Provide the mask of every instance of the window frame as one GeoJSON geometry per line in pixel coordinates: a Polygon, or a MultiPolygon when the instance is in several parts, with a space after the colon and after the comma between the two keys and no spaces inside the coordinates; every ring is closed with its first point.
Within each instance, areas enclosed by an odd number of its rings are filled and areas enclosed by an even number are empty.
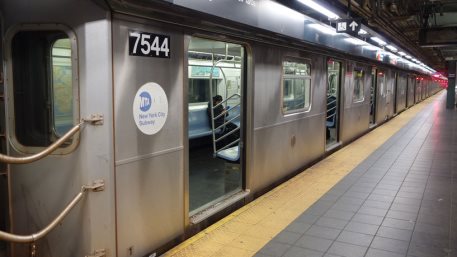
{"type": "MultiPolygon", "coordinates": [[[[15,101],[14,96],[14,86],[12,56],[12,42],[17,33],[31,31],[31,32],[48,31],[60,31],[69,37],[71,49],[71,61],[73,108],[73,126],[79,123],[80,119],[79,71],[77,40],[76,34],[67,26],[62,24],[45,24],[37,23],[35,24],[23,24],[12,27],[6,34],[5,41],[5,51],[7,60],[11,60],[7,63],[6,70],[7,79],[5,90],[8,123],[6,127],[6,133],[9,139],[11,146],[17,151],[21,153],[30,154],[38,153],[49,146],[32,146],[22,144],[18,139],[16,133],[15,101]]],[[[79,133],[76,133],[67,141],[68,143],[52,152],[52,155],[61,155],[70,153],[76,149],[79,144],[80,138],[79,133]]],[[[59,138],[54,126],[54,110],[49,113],[48,122],[54,135],[51,144],[59,138]]],[[[53,83],[51,79],[50,84],[46,85],[53,95],[53,83]]],[[[51,49],[49,58],[52,58],[52,47],[51,49]]],[[[52,71],[52,66],[51,70],[50,79],[53,76],[52,71]]],[[[52,104],[55,97],[52,96],[52,104]]]]}
{"type": "MultiPolygon", "coordinates": [[[[281,80],[280,84],[281,90],[280,98],[281,96],[280,105],[280,109],[283,116],[287,116],[293,114],[306,113],[311,111],[312,107],[313,92],[312,79],[312,62],[311,58],[303,58],[287,56],[282,58],[280,67],[281,75],[281,80]],[[309,104],[307,107],[305,104],[303,108],[284,111],[284,82],[287,76],[284,73],[284,62],[292,62],[309,65],[309,75],[307,76],[294,75],[290,77],[302,78],[303,80],[309,79],[309,99],[308,97],[309,104]]],[[[304,88],[304,92],[306,92],[306,88],[304,88]]],[[[306,104],[306,97],[304,101],[306,104]]]]}

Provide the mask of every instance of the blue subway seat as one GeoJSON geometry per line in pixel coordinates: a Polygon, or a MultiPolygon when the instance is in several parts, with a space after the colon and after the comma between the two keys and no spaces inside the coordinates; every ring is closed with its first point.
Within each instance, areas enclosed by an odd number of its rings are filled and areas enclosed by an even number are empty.
{"type": "MultiPolygon", "coordinates": [[[[208,136],[212,134],[211,128],[207,111],[207,104],[197,105],[189,106],[188,121],[188,131],[189,139],[193,139],[208,136]]],[[[240,107],[239,105],[229,109],[229,116],[226,116],[228,120],[238,115],[239,115],[240,107]]],[[[240,126],[240,118],[238,117],[232,122],[238,126],[240,126]]]]}
{"type": "Polygon", "coordinates": [[[205,104],[206,105],[189,106],[188,121],[188,129],[189,139],[193,139],[208,136],[212,134],[209,119],[207,112],[207,105],[205,104]]]}
{"type": "Polygon", "coordinates": [[[231,120],[233,117],[239,116],[235,119],[231,122],[233,123],[239,127],[240,127],[240,116],[237,115],[241,114],[240,113],[240,105],[228,108],[228,112],[229,114],[226,119],[229,120],[231,120]]]}

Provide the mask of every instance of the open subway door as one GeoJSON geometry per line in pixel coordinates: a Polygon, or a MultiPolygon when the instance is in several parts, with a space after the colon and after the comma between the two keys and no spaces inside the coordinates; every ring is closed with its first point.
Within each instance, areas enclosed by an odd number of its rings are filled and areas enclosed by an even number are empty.
{"type": "Polygon", "coordinates": [[[189,210],[191,218],[191,223],[197,223],[214,213],[214,207],[212,212],[206,211],[212,206],[218,205],[222,202],[229,202],[243,194],[242,149],[242,133],[243,123],[241,118],[243,107],[243,98],[245,54],[245,48],[238,44],[195,37],[191,37],[187,52],[188,62],[188,128],[189,150],[188,154],[189,190],[189,210]]]}
{"type": "Polygon", "coordinates": [[[327,83],[326,122],[326,147],[328,148],[335,144],[339,142],[339,128],[340,100],[341,78],[341,72],[342,66],[341,62],[336,61],[330,58],[327,62],[327,83]]]}

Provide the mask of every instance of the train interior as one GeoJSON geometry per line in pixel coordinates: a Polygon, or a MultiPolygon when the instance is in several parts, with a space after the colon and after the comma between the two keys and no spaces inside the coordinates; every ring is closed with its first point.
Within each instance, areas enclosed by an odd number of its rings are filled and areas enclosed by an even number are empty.
{"type": "Polygon", "coordinates": [[[327,74],[328,78],[327,95],[327,102],[326,125],[326,147],[328,148],[338,143],[339,127],[339,110],[341,82],[341,63],[330,59],[327,63],[327,74]]]}
{"type": "MultiPolygon", "coordinates": [[[[378,69],[377,69],[375,73],[376,77],[376,88],[379,93],[378,97],[380,97],[380,100],[386,98],[386,82],[385,71],[378,69]]],[[[379,116],[380,110],[380,105],[379,107],[377,103],[376,105],[376,111],[374,111],[378,113],[379,116]]],[[[381,107],[386,108],[387,108],[387,102],[381,107]]],[[[378,120],[381,117],[377,117],[378,120]]],[[[382,112],[385,114],[386,114],[386,112],[382,112]]]]}
{"type": "Polygon", "coordinates": [[[240,147],[243,126],[241,116],[243,108],[243,81],[244,49],[241,45],[230,43],[193,37],[190,42],[188,50],[188,121],[189,155],[189,210],[191,216],[198,213],[235,194],[242,190],[242,157],[240,147]]]}
{"type": "Polygon", "coordinates": [[[375,126],[376,124],[376,117],[377,93],[377,85],[376,81],[377,81],[376,73],[376,69],[374,68],[373,68],[371,73],[371,77],[370,96],[370,117],[369,121],[370,127],[375,126]]]}

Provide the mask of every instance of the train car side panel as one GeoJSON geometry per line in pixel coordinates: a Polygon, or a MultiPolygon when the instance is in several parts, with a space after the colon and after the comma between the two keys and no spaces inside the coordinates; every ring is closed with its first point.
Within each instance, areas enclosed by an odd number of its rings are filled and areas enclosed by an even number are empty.
{"type": "Polygon", "coordinates": [[[253,172],[249,173],[251,184],[247,186],[254,191],[261,189],[297,170],[318,157],[324,152],[325,140],[325,119],[324,115],[325,101],[318,101],[325,98],[326,82],[325,66],[322,57],[290,50],[286,51],[280,48],[269,49],[261,44],[253,46],[255,73],[254,119],[253,160],[253,172]],[[303,60],[311,61],[311,108],[307,111],[284,114],[282,110],[284,88],[282,88],[282,64],[285,58],[291,58],[298,61],[303,60]]]}
{"type": "MultiPolygon", "coordinates": [[[[146,21],[130,22],[120,17],[113,21],[114,62],[115,126],[116,136],[116,188],[117,208],[118,252],[119,256],[128,256],[133,251],[136,256],[143,256],[184,233],[184,193],[183,150],[183,69],[184,39],[182,33],[166,27],[162,24],[146,21]],[[139,115],[132,106],[137,93],[143,85],[152,82],[156,83],[162,87],[168,100],[168,111],[165,123],[160,131],[150,135],[140,130],[135,123],[134,115],[139,115]],[[146,42],[149,38],[154,45],[153,39],[146,37],[157,35],[164,36],[159,41],[168,36],[169,58],[160,58],[148,56],[132,56],[132,46],[137,40],[136,35],[146,35],[138,39],[137,51],[143,50],[143,54],[149,50],[146,42]]],[[[151,111],[158,107],[153,94],[150,105],[151,111]]]]}

